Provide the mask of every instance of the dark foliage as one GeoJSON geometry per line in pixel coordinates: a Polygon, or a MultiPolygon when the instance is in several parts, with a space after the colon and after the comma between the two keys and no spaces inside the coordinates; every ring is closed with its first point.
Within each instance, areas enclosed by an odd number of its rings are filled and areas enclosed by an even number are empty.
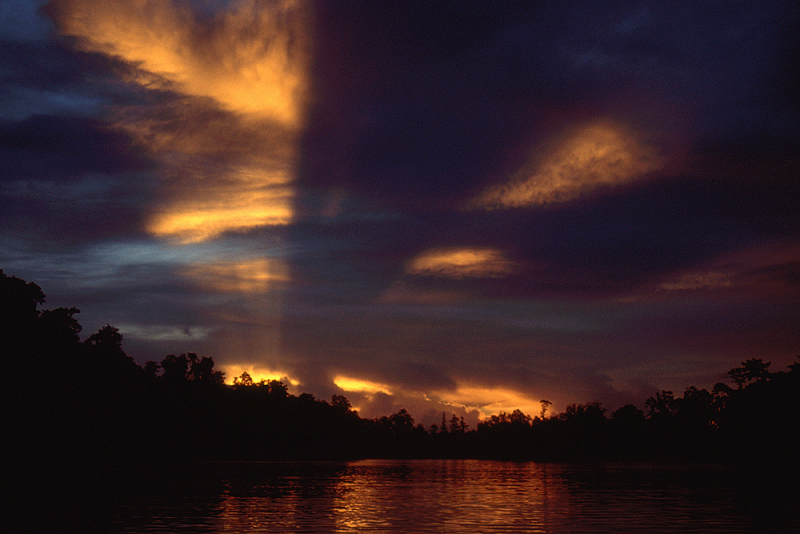
{"type": "Polygon", "coordinates": [[[681,397],[664,390],[645,400],[646,413],[633,405],[622,406],[608,417],[601,403],[571,404],[562,415],[545,417],[549,401],[542,400],[542,413],[534,418],[518,410],[493,416],[472,429],[456,414],[427,430],[405,410],[372,420],[359,417],[344,396],[334,395],[329,403],[305,393],[295,397],[281,381],[255,381],[245,372],[228,387],[211,358],[188,353],[139,366],[124,352],[121,333],[109,324],[80,342],[76,308],[39,311],[45,299],[40,287],[0,272],[0,336],[4,361],[4,422],[13,452],[9,462],[28,483],[41,488],[49,480],[67,477],[79,488],[100,484],[111,473],[196,473],[211,461],[246,460],[337,460],[370,457],[399,458],[480,458],[549,461],[700,461],[729,462],[755,471],[779,465],[796,473],[800,411],[800,363],[773,374],[761,359],[750,359],[728,372],[736,388],[719,383],[710,391],[689,386],[681,397]]]}

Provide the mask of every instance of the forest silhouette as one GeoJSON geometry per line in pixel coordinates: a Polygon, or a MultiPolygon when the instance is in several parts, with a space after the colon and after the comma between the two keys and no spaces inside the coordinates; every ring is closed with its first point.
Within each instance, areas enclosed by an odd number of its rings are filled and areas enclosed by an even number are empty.
{"type": "Polygon", "coordinates": [[[724,462],[755,471],[770,467],[797,472],[798,431],[800,420],[800,363],[791,364],[786,371],[770,372],[770,364],[756,357],[729,371],[732,386],[718,382],[710,391],[689,386],[681,396],[662,390],[644,401],[645,411],[629,404],[610,413],[598,402],[569,405],[563,413],[546,418],[547,400],[542,401],[542,413],[533,417],[520,411],[495,415],[470,428],[457,414],[443,414],[441,423],[424,428],[405,409],[376,419],[361,418],[342,394],[323,401],[310,394],[291,395],[284,383],[275,380],[255,382],[246,372],[227,385],[212,358],[191,353],[166,355],[160,362],[151,361],[141,366],[123,351],[120,331],[108,324],[81,342],[76,308],[39,309],[46,297],[38,285],[0,272],[0,342],[4,364],[5,426],[12,453],[10,464],[33,485],[53,477],[107,478],[113,474],[193,472],[217,461],[305,460],[347,460],[365,458],[461,458],[562,462],[724,462]]]}

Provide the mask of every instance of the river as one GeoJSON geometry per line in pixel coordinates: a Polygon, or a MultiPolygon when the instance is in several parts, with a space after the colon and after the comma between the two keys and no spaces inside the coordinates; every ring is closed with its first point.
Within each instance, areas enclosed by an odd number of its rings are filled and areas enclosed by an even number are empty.
{"type": "Polygon", "coordinates": [[[194,532],[224,533],[265,532],[475,533],[492,532],[581,533],[615,532],[670,533],[800,532],[797,515],[780,503],[796,503],[792,497],[777,501],[764,495],[765,483],[757,490],[744,488],[735,472],[723,467],[628,465],[585,466],[469,460],[367,460],[343,463],[242,463],[216,464],[209,475],[164,485],[116,492],[96,512],[104,517],[102,530],[121,533],[194,532]]]}

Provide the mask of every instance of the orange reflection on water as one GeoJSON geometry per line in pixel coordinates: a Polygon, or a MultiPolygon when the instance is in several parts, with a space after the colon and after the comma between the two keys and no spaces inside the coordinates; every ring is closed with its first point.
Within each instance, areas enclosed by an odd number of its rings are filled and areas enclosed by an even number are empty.
{"type": "Polygon", "coordinates": [[[235,474],[227,479],[209,526],[215,531],[235,532],[254,531],[285,532],[441,532],[472,534],[478,532],[534,532],[569,531],[573,500],[558,466],[549,467],[545,464],[455,460],[396,461],[388,460],[367,460],[343,464],[261,463],[231,464],[235,474]]]}
{"type": "Polygon", "coordinates": [[[336,489],[337,499],[334,504],[336,532],[362,531],[367,532],[422,532],[434,524],[437,532],[472,532],[505,531],[546,532],[550,523],[550,509],[553,504],[567,499],[563,487],[554,487],[543,464],[519,464],[465,460],[388,461],[382,460],[367,460],[353,463],[339,478],[336,489]]]}
{"type": "Polygon", "coordinates": [[[616,185],[632,181],[647,173],[660,169],[664,164],[654,148],[639,140],[633,132],[621,125],[608,121],[601,121],[583,126],[572,133],[559,145],[543,157],[536,157],[512,177],[510,182],[491,187],[471,203],[470,208],[492,209],[531,206],[568,201],[599,187],[616,185]]]}

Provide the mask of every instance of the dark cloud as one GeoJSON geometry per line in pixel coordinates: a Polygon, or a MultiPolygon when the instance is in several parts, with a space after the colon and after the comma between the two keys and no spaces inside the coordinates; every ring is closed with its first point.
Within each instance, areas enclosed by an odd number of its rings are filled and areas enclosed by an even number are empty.
{"type": "Polygon", "coordinates": [[[148,159],[131,144],[127,136],[111,130],[104,124],[94,119],[78,117],[35,115],[18,122],[0,121],[0,157],[3,161],[2,175],[3,189],[1,195],[4,207],[0,219],[19,236],[26,235],[43,247],[64,246],[111,236],[134,235],[140,231],[143,206],[151,197],[146,173],[152,166],[148,159]]]}
{"type": "Polygon", "coordinates": [[[457,386],[456,382],[435,365],[431,363],[422,363],[401,360],[396,363],[395,376],[389,375],[392,382],[400,385],[404,388],[412,391],[416,388],[424,391],[429,390],[455,390],[457,386]]]}
{"type": "Polygon", "coordinates": [[[34,115],[18,122],[0,121],[0,156],[5,161],[3,179],[58,181],[89,173],[105,173],[142,171],[152,166],[145,155],[131,145],[131,140],[128,136],[112,130],[106,125],[94,119],[81,117],[34,115]]]}
{"type": "Polygon", "coordinates": [[[758,83],[778,70],[774,56],[781,46],[781,27],[771,28],[787,16],[778,5],[746,3],[720,10],[627,3],[611,8],[585,4],[498,7],[481,3],[442,10],[415,5],[371,6],[356,2],[322,6],[319,21],[320,46],[313,71],[314,103],[304,144],[300,183],[312,186],[345,186],[364,196],[388,204],[421,208],[461,201],[488,180],[502,179],[524,161],[526,151],[555,133],[564,123],[611,113],[667,137],[678,134],[675,128],[704,133],[718,127],[741,130],[762,127],[774,117],[768,86],[758,83]]]}
{"type": "Polygon", "coordinates": [[[536,15],[533,5],[505,13],[503,8],[463,6],[442,10],[424,5],[397,4],[392,8],[359,3],[337,4],[323,7],[318,32],[324,36],[312,74],[315,97],[304,145],[304,158],[300,182],[319,186],[344,185],[365,196],[381,200],[390,197],[396,203],[423,205],[457,201],[499,167],[503,157],[530,129],[531,113],[527,112],[543,84],[537,56],[524,49],[528,42],[510,54],[504,45],[506,24],[516,24],[536,15]]]}

